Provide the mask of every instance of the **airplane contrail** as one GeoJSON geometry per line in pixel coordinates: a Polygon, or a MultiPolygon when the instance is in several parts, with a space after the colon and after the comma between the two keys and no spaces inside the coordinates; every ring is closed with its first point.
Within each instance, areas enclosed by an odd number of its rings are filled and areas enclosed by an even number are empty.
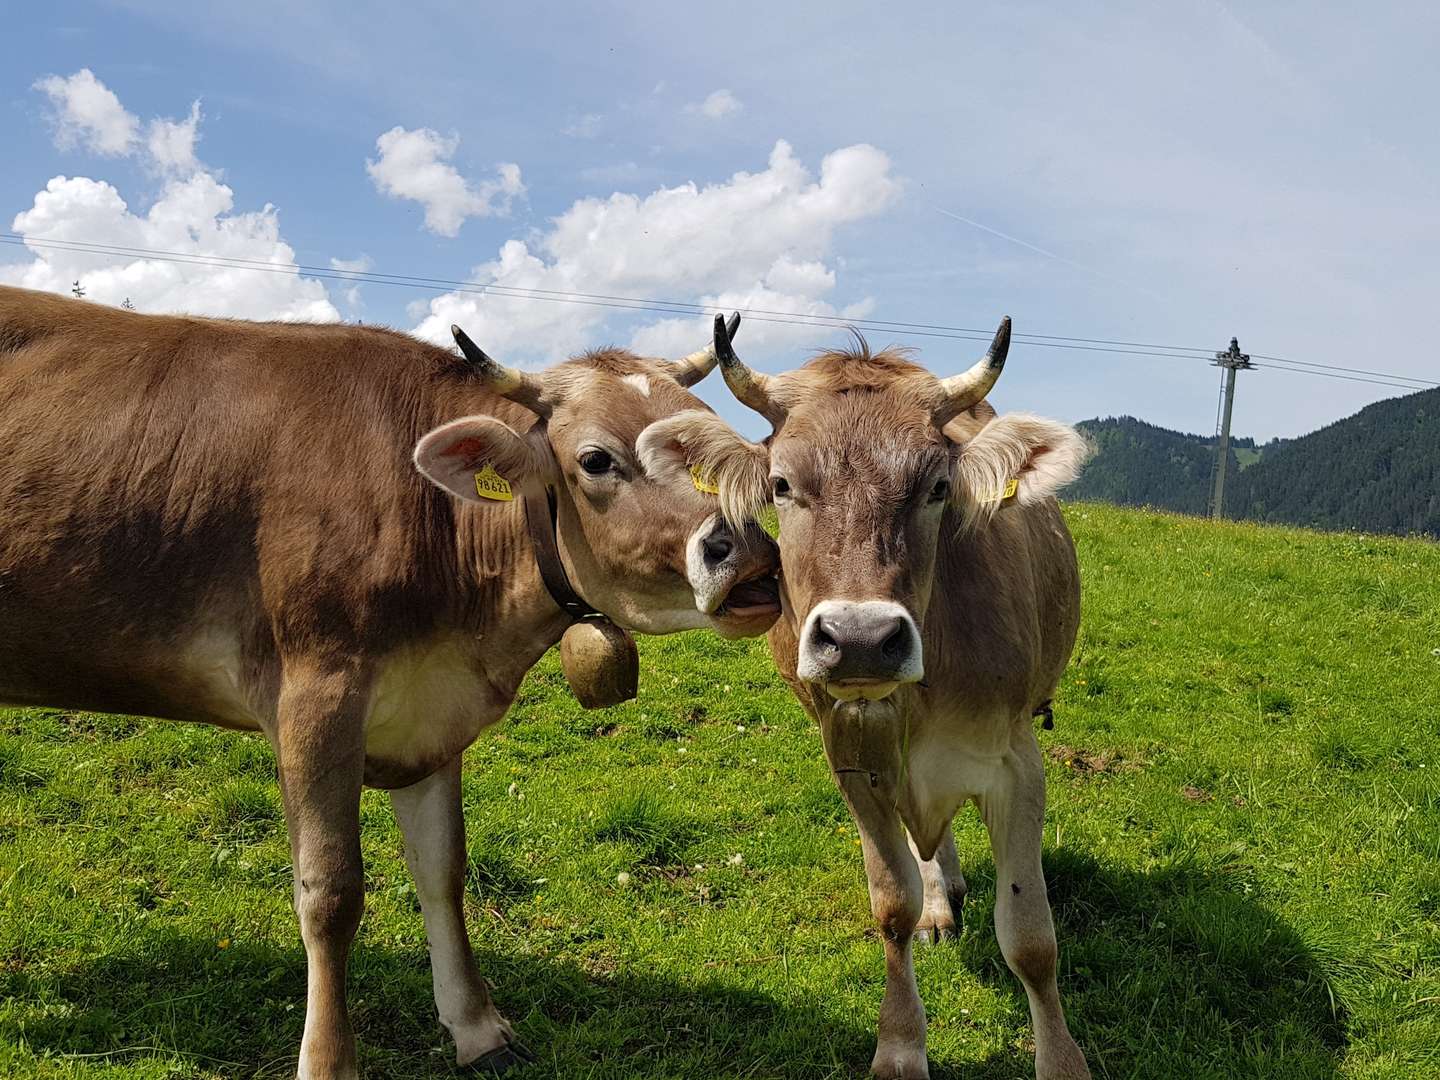
{"type": "Polygon", "coordinates": [[[1094,276],[1131,288],[1157,299],[1168,302],[1168,298],[1149,289],[1088,266],[969,218],[931,203],[932,209],[943,215],[959,221],[1011,243],[1094,276]]]}

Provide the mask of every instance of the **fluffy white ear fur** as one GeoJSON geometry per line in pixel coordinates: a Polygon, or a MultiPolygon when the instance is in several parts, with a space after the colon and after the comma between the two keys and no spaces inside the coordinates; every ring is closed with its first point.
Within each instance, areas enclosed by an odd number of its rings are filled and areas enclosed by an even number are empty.
{"type": "Polygon", "coordinates": [[[722,513],[729,522],[737,524],[754,518],[769,501],[769,456],[767,448],[744,439],[715,414],[693,409],[656,422],[645,429],[637,441],[637,451],[646,473],[656,479],[677,477],[695,467],[718,487],[722,513]]]}
{"type": "Polygon", "coordinates": [[[1014,413],[994,418],[963,446],[956,469],[955,500],[961,507],[966,525],[989,517],[1001,506],[1005,489],[1012,479],[1019,481],[1015,501],[1024,506],[1044,500],[1075,479],[1090,452],[1090,446],[1072,426],[1027,413],[1014,413]]]}
{"type": "Polygon", "coordinates": [[[513,487],[515,492],[542,472],[542,463],[525,438],[497,419],[485,416],[471,416],[450,422],[430,432],[419,441],[414,452],[414,461],[418,470],[431,481],[458,497],[471,502],[486,503],[477,493],[475,474],[488,465],[513,487]]]}

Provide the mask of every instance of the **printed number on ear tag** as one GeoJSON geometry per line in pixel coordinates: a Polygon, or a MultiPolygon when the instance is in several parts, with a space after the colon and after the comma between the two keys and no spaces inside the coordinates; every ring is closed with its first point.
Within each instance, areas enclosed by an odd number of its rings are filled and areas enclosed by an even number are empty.
{"type": "Polygon", "coordinates": [[[510,501],[514,498],[510,483],[498,474],[490,464],[486,463],[482,470],[474,474],[477,495],[484,499],[500,501],[510,501]]]}
{"type": "Polygon", "coordinates": [[[1018,478],[1011,478],[1007,483],[1003,491],[992,491],[986,494],[983,501],[988,502],[1007,502],[1017,495],[1019,483],[1018,478]]]}
{"type": "Polygon", "coordinates": [[[714,480],[712,475],[706,473],[698,466],[690,466],[690,472],[695,489],[703,493],[717,495],[719,494],[719,489],[714,480]]]}

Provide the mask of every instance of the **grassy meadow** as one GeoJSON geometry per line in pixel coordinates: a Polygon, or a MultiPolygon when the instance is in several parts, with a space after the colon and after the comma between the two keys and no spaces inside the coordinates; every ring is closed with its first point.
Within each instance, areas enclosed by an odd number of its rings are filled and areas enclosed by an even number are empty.
{"type": "MultiPolygon", "coordinates": [[[[1081,640],[1056,702],[1056,729],[1039,733],[1050,771],[1046,864],[1061,946],[1061,989],[1073,1029],[1097,1077],[1440,1078],[1440,545],[1209,522],[1081,504],[1067,508],[1079,545],[1086,598],[1081,640]]],[[[817,734],[774,674],[763,640],[734,643],[697,634],[643,641],[640,698],[608,712],[583,712],[568,694],[553,654],[530,676],[510,716],[467,752],[464,787],[470,848],[468,915],[482,970],[539,1062],[523,1078],[839,1078],[865,1073],[883,981],[882,949],[870,923],[856,832],[827,774],[817,734]]],[[[121,1080],[289,1075],[303,1015],[303,955],[290,905],[290,870],[272,758],[264,740],[205,728],[88,714],[0,710],[0,1076],[121,1080]]],[[[352,964],[351,999],[368,1077],[450,1077],[451,1049],[434,1016],[422,924],[386,796],[367,791],[363,804],[368,903],[352,964]]],[[[973,808],[957,818],[958,849],[971,888],[962,938],[917,951],[934,1077],[1033,1077],[1027,1008],[992,935],[993,864],[973,808]]]]}

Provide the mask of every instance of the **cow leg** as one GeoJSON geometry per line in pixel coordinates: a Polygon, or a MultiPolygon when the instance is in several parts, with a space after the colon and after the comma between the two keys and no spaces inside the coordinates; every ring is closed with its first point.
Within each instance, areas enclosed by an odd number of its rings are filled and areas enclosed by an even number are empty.
{"type": "Polygon", "coordinates": [[[996,868],[996,934],[1005,961],[1024,986],[1029,1001],[1036,1047],[1037,1080],[1088,1080],[1091,1076],[1083,1055],[1068,1031],[1056,984],[1057,943],[1041,864],[1041,849],[1045,800],[1044,771],[1040,751],[1027,721],[1014,737],[994,787],[977,800],[990,837],[996,868]]]}
{"type": "Polygon", "coordinates": [[[395,814],[405,839],[405,857],[416,883],[430,951],[434,996],[440,1019],[455,1040],[458,1065],[480,1063],[495,1071],[536,1059],[516,1040],[508,1023],[496,1009],[476,965],[464,922],[463,889],[466,861],[460,782],[461,760],[459,755],[423,781],[390,793],[395,814]]]}
{"type": "Polygon", "coordinates": [[[931,859],[923,860],[911,837],[909,841],[910,850],[918,864],[924,889],[922,914],[915,932],[915,940],[922,942],[937,942],[958,937],[967,886],[960,869],[952,830],[947,825],[941,844],[931,859]]]}
{"type": "Polygon", "coordinates": [[[346,1005],[346,966],[363,907],[363,874],[359,834],[359,800],[363,778],[362,685],[352,675],[309,670],[302,675],[287,674],[280,695],[274,738],[292,854],[295,908],[307,957],[307,1007],[298,1067],[299,1080],[347,1080],[358,1076],[355,1042],[346,1005]]]}
{"type": "Polygon", "coordinates": [[[859,828],[872,910],[885,944],[886,984],[879,1015],[877,1047],[871,1068],[873,1075],[890,1080],[927,1080],[929,1073],[926,1052],[926,1019],[913,970],[912,937],[922,910],[924,890],[918,865],[907,844],[906,835],[893,804],[893,793],[872,787],[864,774],[846,773],[839,777],[840,786],[859,828]]]}

